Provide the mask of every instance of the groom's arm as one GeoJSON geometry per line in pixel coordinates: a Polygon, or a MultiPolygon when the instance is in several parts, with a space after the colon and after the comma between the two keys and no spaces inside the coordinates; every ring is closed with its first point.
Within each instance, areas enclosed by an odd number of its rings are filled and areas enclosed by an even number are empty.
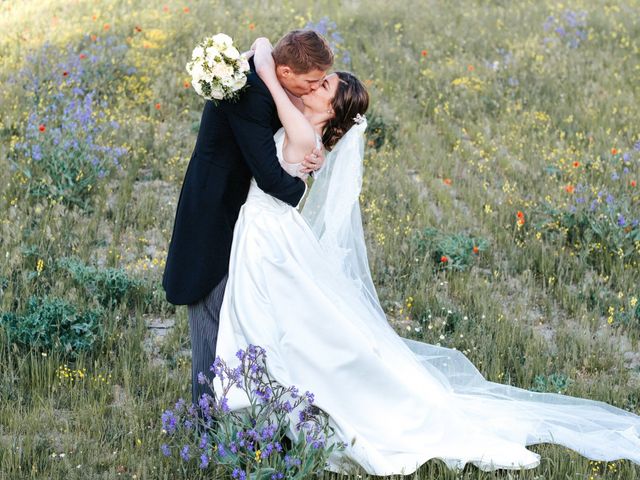
{"type": "Polygon", "coordinates": [[[247,164],[260,188],[265,192],[295,207],[299,204],[306,190],[306,185],[301,179],[291,176],[282,169],[278,161],[271,123],[275,113],[275,106],[268,93],[260,85],[252,84],[241,95],[237,103],[226,103],[227,117],[235,139],[247,164]]]}

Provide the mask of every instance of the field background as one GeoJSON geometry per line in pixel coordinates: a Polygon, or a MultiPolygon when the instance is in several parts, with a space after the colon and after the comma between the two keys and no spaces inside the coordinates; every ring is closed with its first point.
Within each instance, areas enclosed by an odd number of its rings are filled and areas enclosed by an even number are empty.
{"type": "MultiPolygon", "coordinates": [[[[424,1],[408,3],[389,1],[139,1],[3,0],[0,7],[0,479],[220,478],[213,467],[204,472],[160,455],[162,411],[190,393],[190,359],[186,309],[166,304],[160,282],[180,187],[196,136],[202,103],[188,83],[185,64],[195,43],[207,34],[223,31],[246,49],[257,35],[276,40],[288,30],[311,24],[328,35],[337,53],[336,69],[352,70],[368,85],[372,99],[364,185],[361,199],[373,276],[390,321],[401,335],[463,350],[489,380],[601,400],[640,414],[639,197],[636,181],[640,179],[640,9],[639,1],[424,1]]],[[[456,474],[437,461],[430,462],[409,478],[640,479],[640,468],[625,461],[593,463],[561,447],[534,446],[542,455],[542,465],[533,471],[483,473],[472,467],[456,474]]]]}

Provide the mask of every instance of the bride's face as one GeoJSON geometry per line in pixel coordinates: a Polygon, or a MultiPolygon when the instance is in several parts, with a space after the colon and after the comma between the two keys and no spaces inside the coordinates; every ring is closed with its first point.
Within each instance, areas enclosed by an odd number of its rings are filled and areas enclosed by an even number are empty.
{"type": "Polygon", "coordinates": [[[310,93],[300,97],[305,107],[316,113],[332,115],[332,102],[337,90],[339,82],[339,77],[334,73],[325,77],[318,88],[310,93]]]}

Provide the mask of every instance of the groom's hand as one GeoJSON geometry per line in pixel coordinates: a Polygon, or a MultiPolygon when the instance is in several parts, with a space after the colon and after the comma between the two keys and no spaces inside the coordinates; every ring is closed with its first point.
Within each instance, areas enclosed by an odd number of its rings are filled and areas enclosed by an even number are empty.
{"type": "Polygon", "coordinates": [[[304,157],[303,167],[300,171],[303,173],[310,173],[319,170],[323,165],[325,160],[324,155],[323,149],[319,148],[315,148],[312,152],[304,157]]]}

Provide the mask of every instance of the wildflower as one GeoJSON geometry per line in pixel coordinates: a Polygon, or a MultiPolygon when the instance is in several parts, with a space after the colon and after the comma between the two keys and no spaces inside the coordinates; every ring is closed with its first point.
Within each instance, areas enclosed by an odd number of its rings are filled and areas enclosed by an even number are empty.
{"type": "Polygon", "coordinates": [[[626,225],[626,221],[623,215],[619,213],[618,216],[617,222],[618,226],[624,226],[626,225]]]}
{"type": "Polygon", "coordinates": [[[110,25],[109,24],[105,24],[103,28],[106,32],[107,31],[110,29],[110,25]]]}
{"type": "Polygon", "coordinates": [[[162,415],[162,420],[163,428],[167,433],[171,434],[175,432],[176,428],[176,418],[171,410],[166,410],[162,415]]]}
{"type": "Polygon", "coordinates": [[[161,105],[160,103],[156,103],[155,106],[156,110],[160,110],[161,109],[161,105]]]}
{"type": "Polygon", "coordinates": [[[184,13],[189,13],[190,11],[189,7],[184,7],[183,10],[184,13]]]}
{"type": "Polygon", "coordinates": [[[260,463],[261,461],[261,451],[259,448],[255,453],[255,458],[256,462],[260,463]]]}
{"type": "Polygon", "coordinates": [[[233,471],[232,473],[232,477],[237,479],[240,480],[246,480],[246,473],[243,471],[236,467],[233,471]]]}
{"type": "Polygon", "coordinates": [[[440,261],[441,263],[445,263],[448,262],[448,258],[447,257],[443,255],[442,257],[441,255],[440,261]]]}
{"type": "Polygon", "coordinates": [[[637,297],[634,296],[630,299],[630,303],[631,307],[635,307],[638,301],[637,297]]]}
{"type": "Polygon", "coordinates": [[[517,217],[520,219],[524,219],[524,213],[521,211],[517,211],[517,217]]]}
{"type": "Polygon", "coordinates": [[[570,184],[565,187],[566,192],[571,194],[574,193],[575,188],[574,187],[574,186],[570,184]]]}
{"type": "Polygon", "coordinates": [[[255,28],[255,23],[251,22],[248,26],[249,30],[253,31],[255,28]]]}
{"type": "Polygon", "coordinates": [[[452,184],[452,180],[450,178],[447,178],[443,179],[443,181],[446,185],[450,186],[452,184]]]}
{"type": "Polygon", "coordinates": [[[171,451],[169,446],[166,444],[162,444],[161,447],[162,454],[167,457],[171,455],[171,451]]]}
{"type": "Polygon", "coordinates": [[[478,246],[473,246],[473,249],[472,250],[474,254],[478,254],[479,253],[479,249],[478,246]]]}
{"type": "Polygon", "coordinates": [[[472,71],[475,69],[473,65],[468,65],[467,68],[467,70],[471,72],[472,71]]]}
{"type": "Polygon", "coordinates": [[[199,466],[202,469],[206,469],[209,464],[209,460],[208,456],[204,453],[203,453],[200,458],[201,462],[199,466]]]}
{"type": "Polygon", "coordinates": [[[630,183],[631,187],[636,187],[637,183],[636,184],[636,180],[632,180],[630,183]]]}
{"type": "Polygon", "coordinates": [[[426,50],[422,50],[421,52],[421,56],[423,57],[427,57],[428,53],[428,51],[426,50]]]}
{"type": "Polygon", "coordinates": [[[618,151],[616,148],[612,148],[611,150],[611,154],[614,155],[615,155],[619,152],[618,151]]]}
{"type": "Polygon", "coordinates": [[[180,456],[186,461],[188,461],[190,458],[189,449],[189,445],[184,445],[180,453],[180,456]]]}
{"type": "Polygon", "coordinates": [[[169,7],[165,5],[164,7],[163,5],[163,11],[167,13],[169,12],[169,7]]]}
{"type": "Polygon", "coordinates": [[[190,87],[190,83],[187,81],[185,81],[184,84],[183,83],[185,89],[189,88],[190,87]]]}
{"type": "Polygon", "coordinates": [[[82,52],[79,56],[80,59],[82,60],[87,58],[87,55],[83,53],[82,52]]]}
{"type": "Polygon", "coordinates": [[[573,163],[573,167],[577,168],[578,166],[579,168],[580,164],[578,161],[574,161],[573,163]]]}
{"type": "Polygon", "coordinates": [[[63,71],[62,75],[63,77],[67,77],[69,73],[67,72],[69,71],[63,71]]]}
{"type": "Polygon", "coordinates": [[[43,124],[40,124],[39,127],[39,131],[41,132],[45,132],[46,128],[47,127],[43,124]]]}
{"type": "Polygon", "coordinates": [[[135,31],[139,33],[140,32],[142,31],[141,27],[137,25],[135,27],[135,31]]]}
{"type": "Polygon", "coordinates": [[[92,33],[91,37],[90,37],[93,42],[97,41],[97,35],[93,34],[92,33]]]}

